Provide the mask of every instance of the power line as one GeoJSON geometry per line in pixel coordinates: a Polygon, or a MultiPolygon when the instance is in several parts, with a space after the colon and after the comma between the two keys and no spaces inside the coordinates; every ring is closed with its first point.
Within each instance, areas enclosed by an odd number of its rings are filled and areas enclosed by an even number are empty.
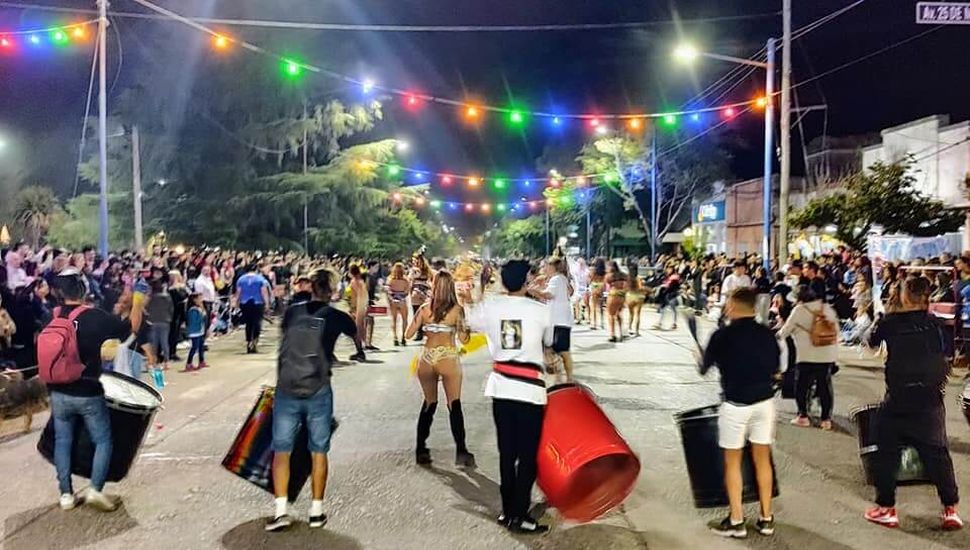
{"type": "MultiPolygon", "coordinates": [[[[660,20],[608,23],[544,24],[532,25],[399,25],[322,23],[273,20],[196,17],[188,17],[194,21],[200,23],[230,26],[335,31],[400,32],[505,32],[548,31],[582,31],[628,29],[633,29],[679,23],[703,23],[736,21],[779,16],[779,11],[743,15],[719,16],[681,20],[660,20]]],[[[95,14],[96,10],[41,5],[16,2],[0,2],[0,7],[31,9],[46,11],[87,14],[95,14]]],[[[110,16],[126,18],[165,20],[163,16],[147,13],[109,11],[110,16]]]]}
{"type": "Polygon", "coordinates": [[[77,197],[80,175],[80,166],[83,160],[83,153],[86,142],[87,134],[87,126],[92,100],[94,83],[97,66],[98,54],[98,46],[101,30],[99,26],[97,40],[96,38],[92,61],[84,116],[82,120],[82,134],[79,145],[77,163],[75,167],[75,174],[72,198],[77,197]]]}

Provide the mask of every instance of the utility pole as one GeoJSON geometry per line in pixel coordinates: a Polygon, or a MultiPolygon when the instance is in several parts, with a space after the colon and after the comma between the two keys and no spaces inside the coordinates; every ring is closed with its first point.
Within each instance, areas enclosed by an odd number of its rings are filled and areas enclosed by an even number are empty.
{"type": "MultiPolygon", "coordinates": [[[[303,105],[304,136],[303,137],[303,175],[308,174],[308,130],[306,124],[308,116],[306,98],[303,105]]],[[[304,198],[303,213],[303,235],[304,253],[309,255],[308,240],[308,195],[305,191],[303,198],[304,198]]]]}
{"type": "Polygon", "coordinates": [[[778,263],[779,268],[788,262],[788,217],[791,163],[791,124],[790,120],[791,104],[791,21],[792,10],[791,0],[783,0],[783,24],[780,120],[780,146],[781,150],[780,169],[779,224],[778,246],[779,250],[778,263]]]}
{"type": "MultiPolygon", "coordinates": [[[[774,121],[774,103],[775,55],[776,43],[774,38],[769,38],[767,42],[765,125],[764,163],[763,186],[763,238],[762,249],[763,265],[767,271],[772,257],[771,250],[771,233],[773,224],[772,215],[772,196],[773,192],[772,179],[772,168],[775,151],[773,143],[774,121]]],[[[778,242],[784,241],[784,231],[779,233],[778,242]]],[[[784,211],[784,201],[779,206],[779,211],[784,211]]]]}
{"type": "Polygon", "coordinates": [[[99,20],[98,48],[99,64],[99,164],[100,173],[99,182],[100,191],[99,208],[99,250],[104,258],[108,258],[109,250],[108,189],[107,154],[107,112],[106,59],[106,38],[108,22],[107,15],[108,0],[98,0],[99,20]]]}
{"type": "Polygon", "coordinates": [[[549,257],[551,255],[550,238],[550,208],[552,207],[547,204],[546,209],[545,221],[546,247],[546,257],[549,257]]]}
{"type": "Polygon", "coordinates": [[[132,153],[133,196],[134,212],[134,223],[135,227],[134,238],[136,251],[142,251],[144,246],[143,237],[143,208],[140,161],[140,138],[138,126],[136,124],[132,129],[131,141],[132,153]]]}
{"type": "Polygon", "coordinates": [[[651,258],[651,265],[655,264],[657,259],[657,234],[659,225],[658,220],[658,213],[660,202],[658,195],[657,176],[657,166],[658,162],[657,155],[657,128],[654,124],[652,139],[651,152],[651,234],[650,238],[651,258]]]}
{"type": "Polygon", "coordinates": [[[591,222],[591,210],[592,202],[589,198],[587,202],[586,223],[586,246],[585,255],[588,259],[593,257],[591,247],[591,231],[592,227],[591,222]]]}

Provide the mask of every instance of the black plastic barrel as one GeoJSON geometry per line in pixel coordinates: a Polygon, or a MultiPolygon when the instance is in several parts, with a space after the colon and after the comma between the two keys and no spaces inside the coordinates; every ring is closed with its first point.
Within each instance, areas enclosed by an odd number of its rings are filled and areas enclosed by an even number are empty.
{"type": "MultiPolygon", "coordinates": [[[[728,505],[728,499],[724,485],[724,462],[723,453],[718,444],[718,425],[719,405],[713,405],[679,413],[674,416],[680,431],[695,507],[700,508],[722,507],[728,505]]],[[[745,448],[742,464],[743,489],[742,496],[743,502],[757,502],[759,497],[753,460],[750,445],[745,448]]],[[[773,475],[773,498],[779,495],[777,476],[773,475]]],[[[772,460],[772,469],[774,474],[774,465],[772,460]]]]}
{"type": "MultiPolygon", "coordinates": [[[[105,399],[108,407],[111,427],[113,447],[107,481],[118,482],[126,477],[135,461],[143,441],[162,402],[162,397],[155,389],[139,380],[115,373],[103,373],[102,378],[106,391],[105,399]],[[131,390],[143,399],[129,399],[124,396],[125,390],[131,390]]],[[[84,422],[78,419],[75,424],[71,466],[73,474],[85,478],[90,478],[93,464],[94,448],[84,422]]],[[[53,464],[54,448],[54,426],[52,417],[45,427],[37,446],[38,450],[43,457],[53,464]]]]}
{"type": "MultiPolygon", "coordinates": [[[[880,404],[873,404],[853,410],[850,414],[850,418],[857,424],[860,456],[867,485],[875,485],[875,462],[878,449],[878,417],[880,409],[880,404]]],[[[910,446],[904,445],[899,448],[900,456],[900,464],[897,476],[897,483],[904,484],[920,484],[931,483],[925,472],[923,464],[916,450],[910,446]]]]}
{"type": "Polygon", "coordinates": [[[963,413],[969,425],[970,423],[970,386],[968,386],[964,393],[962,397],[962,407],[963,413]]]}

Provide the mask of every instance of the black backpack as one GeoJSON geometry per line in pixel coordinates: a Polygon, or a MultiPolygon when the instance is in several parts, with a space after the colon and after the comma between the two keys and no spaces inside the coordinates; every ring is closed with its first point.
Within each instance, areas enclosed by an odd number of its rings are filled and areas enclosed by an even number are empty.
{"type": "Polygon", "coordinates": [[[291,305],[290,317],[279,347],[277,388],[285,393],[304,398],[312,396],[329,383],[331,372],[331,364],[323,345],[322,338],[325,326],[324,314],[329,306],[324,306],[314,316],[310,313],[306,302],[291,305]]]}

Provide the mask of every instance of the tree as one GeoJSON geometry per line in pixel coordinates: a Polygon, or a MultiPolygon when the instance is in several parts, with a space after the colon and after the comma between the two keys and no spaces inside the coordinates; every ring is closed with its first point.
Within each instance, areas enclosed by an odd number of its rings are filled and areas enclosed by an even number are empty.
{"type": "Polygon", "coordinates": [[[496,256],[503,257],[531,257],[542,256],[545,252],[545,235],[544,216],[537,215],[521,219],[506,218],[501,221],[498,227],[494,230],[493,251],[496,256]]]}
{"type": "Polygon", "coordinates": [[[878,162],[868,168],[845,179],[839,187],[842,191],[810,201],[802,210],[794,211],[790,221],[793,227],[801,228],[834,226],[837,239],[858,250],[866,250],[867,236],[877,227],[887,234],[906,234],[919,237],[934,236],[957,230],[966,221],[963,212],[947,209],[942,202],[929,198],[917,191],[915,187],[916,179],[913,174],[914,159],[909,158],[889,164],[878,162]]]}
{"type": "MultiPolygon", "coordinates": [[[[686,221],[694,196],[710,188],[715,181],[725,179],[729,174],[727,156],[710,136],[698,135],[663,134],[658,136],[657,177],[659,204],[657,216],[658,224],[656,239],[658,246],[666,234],[679,228],[686,221]]],[[[625,209],[634,211],[646,236],[652,234],[650,219],[652,151],[645,139],[632,136],[614,136],[594,140],[583,147],[578,159],[585,173],[603,175],[603,187],[620,199],[625,209]]]]}
{"type": "Polygon", "coordinates": [[[34,249],[38,248],[42,237],[46,234],[56,213],[60,210],[59,202],[52,190],[46,187],[34,185],[24,188],[18,192],[15,198],[14,218],[21,229],[25,238],[34,249]]]}

